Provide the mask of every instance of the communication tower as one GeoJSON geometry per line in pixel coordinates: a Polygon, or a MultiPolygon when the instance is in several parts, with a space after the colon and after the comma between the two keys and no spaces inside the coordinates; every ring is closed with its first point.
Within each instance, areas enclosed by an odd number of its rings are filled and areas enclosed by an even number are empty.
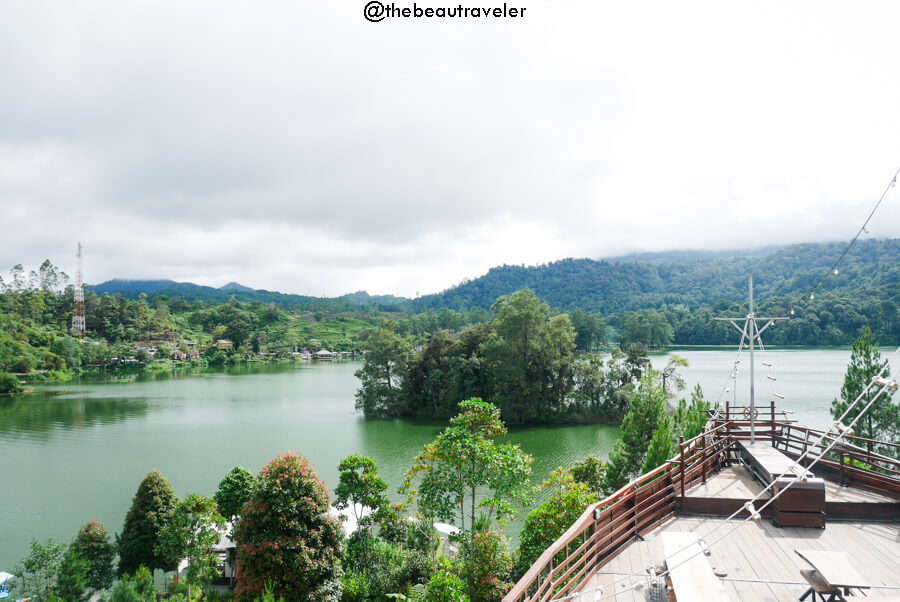
{"type": "Polygon", "coordinates": [[[77,260],[77,267],[76,280],[74,290],[74,309],[71,330],[75,336],[84,337],[86,330],[83,283],[83,262],[82,264],[83,252],[82,243],[78,241],[76,254],[77,260]]]}

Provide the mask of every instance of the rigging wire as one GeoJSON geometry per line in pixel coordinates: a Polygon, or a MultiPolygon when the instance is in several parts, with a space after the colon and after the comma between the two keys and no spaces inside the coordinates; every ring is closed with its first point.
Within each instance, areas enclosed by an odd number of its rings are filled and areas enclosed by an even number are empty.
{"type": "MultiPolygon", "coordinates": [[[[828,278],[839,273],[839,266],[843,260],[861,236],[868,231],[868,225],[874,215],[884,200],[891,188],[896,186],[898,175],[900,175],[900,168],[898,168],[879,199],[856,234],[850,241],[844,250],[829,270],[824,273],[822,277],[806,297],[802,298],[797,305],[802,305],[804,308],[815,299],[815,294],[822,286],[828,278]]],[[[795,308],[791,307],[790,313],[793,314],[795,308]]]]}
{"type": "MultiPolygon", "coordinates": [[[[884,385],[852,421],[845,430],[838,429],[830,444],[805,467],[800,463],[810,455],[811,450],[818,447],[838,424],[842,422],[863,396],[888,367],[900,351],[899,346],[879,372],[848,407],[839,419],[820,435],[817,441],[795,460],[791,468],[798,467],[804,471],[814,465],[849,433],[858,420],[868,411],[881,394],[888,389],[888,384],[884,385]]],[[[860,228],[831,267],[822,277],[806,297],[799,301],[805,307],[815,299],[815,294],[831,276],[839,274],[839,266],[863,233],[867,233],[869,223],[891,189],[896,186],[897,178],[900,173],[899,167],[879,199],[860,228]]],[[[757,519],[761,511],[766,508],[792,486],[795,480],[773,495],[757,511],[753,503],[774,486],[774,482],[769,484],[741,509],[735,512],[711,530],[705,537],[709,537],[724,525],[730,523],[735,517],[746,509],[749,515],[739,522],[730,530],[710,543],[706,542],[704,538],[698,538],[697,543],[703,541],[707,550],[733,533],[748,521],[757,519]]],[[[747,323],[745,323],[735,362],[730,373],[729,380],[736,399],[736,375],[745,340],[748,338],[747,323]]],[[[664,578],[675,568],[705,551],[701,548],[680,562],[674,567],[669,567],[664,571],[655,575],[655,579],[664,578]]],[[[610,595],[594,598],[595,602],[617,596],[615,585],[625,579],[617,578],[604,587],[612,586],[613,590],[610,595]]],[[[595,590],[589,590],[551,600],[551,602],[562,602],[595,590]]],[[[754,320],[755,334],[749,335],[759,342],[761,351],[765,351],[760,334],[754,320]]],[[[624,591],[643,588],[643,580],[626,587],[624,591]]],[[[729,391],[727,382],[717,400],[717,407],[722,397],[722,393],[729,391]]],[[[688,551],[696,543],[692,543],[678,552],[688,551]]],[[[791,306],[789,314],[794,315],[796,310],[791,306]]],[[[660,564],[656,564],[647,568],[648,572],[660,564]]],[[[777,395],[772,384],[773,394],[777,395]]],[[[769,380],[775,382],[770,375],[769,380]]],[[[598,588],[601,593],[603,588],[598,588]]]]}
{"type": "MultiPolygon", "coordinates": [[[[862,399],[872,386],[883,376],[885,371],[900,353],[899,346],[882,367],[878,374],[874,375],[867,385],[839,418],[802,454],[792,464],[791,469],[798,467],[804,471],[813,466],[846,437],[850,430],[866,413],[882,394],[889,389],[889,384],[885,383],[852,421],[845,430],[836,432],[830,443],[805,468],[801,462],[831,434],[831,429],[844,420],[862,399]]],[[[705,549],[709,549],[724,540],[749,521],[754,519],[765,509],[800,479],[796,479],[789,482],[784,488],[777,492],[757,509],[752,505],[774,486],[774,482],[769,484],[743,507],[719,523],[702,537],[679,550],[676,554],[687,551],[702,539],[705,544],[705,549]],[[725,525],[731,523],[739,513],[753,509],[741,520],[725,533],[709,542],[705,540],[725,525]]],[[[593,598],[595,602],[608,599],[617,595],[615,588],[617,584],[625,581],[625,577],[614,579],[611,583],[592,590],[586,590],[574,595],[569,595],[551,600],[551,602],[561,602],[572,599],[576,595],[581,595],[610,587],[614,590],[608,595],[593,598]]],[[[675,568],[704,553],[703,546],[675,565],[656,574],[655,579],[664,578],[675,568]]],[[[641,589],[644,585],[644,581],[639,581],[626,587],[624,591],[631,589],[641,589]]],[[[662,563],[656,563],[648,567],[648,571],[662,563]]]]}

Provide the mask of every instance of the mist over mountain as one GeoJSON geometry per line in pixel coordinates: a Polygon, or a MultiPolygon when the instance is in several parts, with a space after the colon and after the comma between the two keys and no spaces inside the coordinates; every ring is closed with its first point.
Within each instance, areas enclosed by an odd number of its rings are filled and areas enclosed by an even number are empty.
{"type": "MultiPolygon", "coordinates": [[[[671,252],[619,257],[611,260],[567,259],[532,267],[505,265],[493,268],[485,275],[459,284],[440,293],[419,298],[414,302],[418,308],[442,308],[489,307],[497,297],[528,286],[553,307],[562,310],[582,309],[606,314],[669,305],[682,305],[692,308],[714,305],[721,302],[742,302],[747,299],[747,275],[754,275],[756,296],[760,299],[807,294],[845,249],[847,243],[806,243],[779,248],[728,253],[720,257],[703,257],[703,252],[671,252]]],[[[838,274],[828,278],[822,287],[826,291],[851,291],[896,286],[900,279],[900,239],[860,241],[844,259],[838,274]]]]}
{"type": "MultiPolygon", "coordinates": [[[[316,297],[254,289],[233,282],[218,288],[169,280],[111,280],[88,288],[99,294],[107,293],[135,297],[140,294],[178,296],[187,300],[226,301],[231,298],[251,302],[276,303],[291,307],[335,310],[371,307],[387,311],[418,311],[443,308],[460,309],[479,307],[488,309],[499,296],[527,287],[556,309],[565,311],[579,309],[607,314],[667,306],[683,306],[691,309],[747,300],[747,276],[753,273],[757,299],[805,295],[812,289],[844,250],[846,242],[811,243],[737,251],[676,251],[634,254],[598,260],[569,258],[538,266],[503,265],[492,268],[484,275],[461,283],[440,293],[410,299],[388,295],[376,296],[360,291],[333,298],[316,297]]],[[[900,239],[861,240],[844,259],[838,275],[830,275],[822,287],[827,292],[878,291],[891,298],[900,280],[900,239]]]]}

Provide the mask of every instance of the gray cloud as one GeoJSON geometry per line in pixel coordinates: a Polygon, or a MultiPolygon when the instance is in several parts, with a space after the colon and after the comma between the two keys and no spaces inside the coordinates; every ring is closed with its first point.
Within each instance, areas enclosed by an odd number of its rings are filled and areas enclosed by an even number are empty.
{"type": "MultiPolygon", "coordinates": [[[[762,2],[751,12],[714,3],[625,7],[593,3],[534,0],[520,22],[364,22],[361,3],[276,2],[252,7],[236,3],[98,3],[62,6],[41,2],[0,6],[0,209],[5,217],[0,266],[51,258],[65,265],[77,238],[87,241],[93,282],[110,277],[169,277],[219,285],[229,280],[293,292],[335,294],[357,289],[408,294],[438,290],[500,263],[535,263],[568,256],[597,256],[644,249],[736,247],[849,237],[898,161],[900,86],[892,77],[895,54],[890,26],[900,9],[889,3],[868,4],[854,24],[839,4],[803,3],[809,10],[762,2]]],[[[894,236],[900,221],[895,201],[880,215],[882,235],[894,236]]]]}

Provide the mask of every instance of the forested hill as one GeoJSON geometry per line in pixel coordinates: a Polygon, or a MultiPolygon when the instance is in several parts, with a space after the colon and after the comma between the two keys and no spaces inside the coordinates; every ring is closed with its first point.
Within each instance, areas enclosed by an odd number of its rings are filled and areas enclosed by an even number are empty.
{"type": "MultiPolygon", "coordinates": [[[[483,276],[463,283],[438,294],[421,297],[415,301],[417,309],[488,307],[498,298],[525,287],[532,288],[540,298],[559,310],[579,309],[609,314],[642,309],[681,305],[690,309],[745,302],[747,295],[747,275],[753,274],[757,299],[790,297],[807,294],[845,249],[847,243],[793,244],[762,256],[745,255],[710,259],[683,260],[667,262],[642,256],[643,261],[568,259],[533,267],[505,265],[493,268],[483,276]]],[[[862,292],[881,295],[886,299],[900,297],[900,238],[859,241],[843,261],[838,274],[830,276],[822,290],[837,293],[862,292]]]]}
{"type": "Polygon", "coordinates": [[[177,282],[170,280],[138,280],[114,279],[86,287],[99,296],[105,294],[120,294],[127,298],[136,298],[142,294],[152,298],[157,296],[178,297],[190,302],[199,301],[225,302],[233,298],[243,302],[275,303],[287,307],[319,311],[350,311],[362,308],[373,308],[384,311],[405,311],[410,308],[411,302],[407,299],[389,295],[373,296],[363,291],[348,294],[335,298],[327,298],[283,293],[259,289],[254,289],[232,282],[218,288],[186,282],[177,282]]]}

